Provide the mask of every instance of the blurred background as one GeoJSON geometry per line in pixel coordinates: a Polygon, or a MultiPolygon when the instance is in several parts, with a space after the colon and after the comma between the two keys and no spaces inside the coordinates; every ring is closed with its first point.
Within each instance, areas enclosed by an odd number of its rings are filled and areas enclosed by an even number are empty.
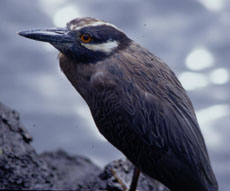
{"type": "Polygon", "coordinates": [[[138,0],[101,0],[95,1],[86,0],[82,1],[74,0],[39,0],[35,1],[27,0],[0,0],[0,101],[20,112],[22,121],[33,138],[33,146],[40,152],[61,148],[72,154],[77,154],[87,156],[101,167],[113,160],[124,156],[107,142],[99,133],[96,128],[86,103],[74,89],[60,70],[57,57],[58,51],[48,44],[37,42],[20,37],[16,33],[21,30],[35,28],[55,26],[62,27],[73,18],[86,16],[95,17],[113,23],[124,31],[131,38],[151,51],[166,62],[177,75],[193,102],[200,125],[208,147],[213,167],[217,177],[221,191],[230,191],[230,72],[230,6],[228,0],[163,0],[148,0],[144,1],[138,0]]]}

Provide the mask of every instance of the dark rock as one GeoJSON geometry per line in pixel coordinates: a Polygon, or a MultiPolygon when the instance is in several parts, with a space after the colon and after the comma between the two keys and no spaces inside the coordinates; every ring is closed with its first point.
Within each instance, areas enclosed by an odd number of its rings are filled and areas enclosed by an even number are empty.
{"type": "Polygon", "coordinates": [[[70,156],[63,151],[60,151],[45,153],[38,155],[30,144],[32,139],[19,120],[19,115],[16,111],[12,110],[0,103],[0,189],[40,189],[44,190],[55,189],[71,189],[78,188],[86,179],[90,180],[90,177],[94,177],[101,172],[99,168],[87,159],[79,156],[70,156]]]}
{"type": "MultiPolygon", "coordinates": [[[[20,190],[24,189],[29,190],[72,190],[83,191],[81,190],[94,191],[104,190],[113,191],[122,191],[129,187],[133,171],[133,167],[131,163],[126,160],[118,160],[107,165],[103,171],[101,170],[88,159],[81,156],[70,156],[65,152],[60,150],[52,152],[48,152],[38,155],[30,144],[32,140],[31,136],[28,133],[19,120],[19,115],[16,111],[12,110],[0,103],[0,189],[16,190],[20,190]]],[[[153,180],[149,181],[141,174],[138,184],[138,191],[166,191],[166,188],[159,183],[153,180]]]]}
{"type": "Polygon", "coordinates": [[[38,156],[32,147],[29,143],[32,138],[28,138],[28,134],[22,126],[19,121],[19,114],[16,112],[1,104],[0,105],[0,189],[46,189],[51,188],[54,183],[52,178],[54,175],[49,169],[44,161],[40,160],[38,156]]]}
{"type": "MultiPolygon", "coordinates": [[[[127,160],[116,160],[107,165],[102,173],[95,177],[95,179],[90,182],[91,181],[86,182],[88,183],[81,186],[77,191],[86,190],[99,191],[103,190],[110,191],[122,191],[129,188],[131,181],[134,168],[134,166],[127,160]]],[[[147,179],[142,173],[139,178],[137,190],[140,191],[169,191],[168,189],[158,182],[153,180],[147,179]]]]}
{"type": "Polygon", "coordinates": [[[97,176],[101,171],[100,169],[89,160],[84,157],[78,156],[70,156],[65,152],[61,150],[54,152],[47,152],[40,155],[40,158],[44,160],[48,166],[48,167],[53,174],[55,174],[55,187],[56,189],[67,190],[74,190],[78,188],[87,181],[97,176]]]}

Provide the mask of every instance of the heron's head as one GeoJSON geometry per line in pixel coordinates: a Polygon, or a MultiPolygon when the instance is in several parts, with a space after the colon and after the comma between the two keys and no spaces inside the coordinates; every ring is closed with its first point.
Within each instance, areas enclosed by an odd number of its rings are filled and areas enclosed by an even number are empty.
{"type": "Polygon", "coordinates": [[[58,28],[38,29],[30,30],[19,32],[19,35],[32,39],[36,40],[50,43],[62,53],[68,57],[72,59],[76,59],[76,61],[86,63],[93,63],[104,59],[108,57],[118,51],[128,46],[131,40],[120,30],[112,24],[93,18],[86,17],[84,18],[78,18],[73,20],[69,22],[65,28],[58,28]]]}

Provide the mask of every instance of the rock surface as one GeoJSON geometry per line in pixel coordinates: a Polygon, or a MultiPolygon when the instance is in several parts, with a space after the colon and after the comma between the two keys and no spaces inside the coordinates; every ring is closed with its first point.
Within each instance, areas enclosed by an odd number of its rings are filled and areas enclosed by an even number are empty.
{"type": "MultiPolygon", "coordinates": [[[[80,156],[70,156],[65,152],[60,150],[56,151],[43,153],[38,155],[34,149],[30,144],[32,138],[20,122],[18,113],[0,103],[0,189],[5,189],[48,190],[60,189],[63,190],[72,190],[83,191],[81,190],[94,191],[104,190],[113,191],[123,191],[129,187],[131,178],[132,177],[133,167],[130,162],[123,160],[114,161],[106,166],[103,171],[100,169],[87,158],[80,156]]],[[[153,181],[150,182],[141,174],[138,184],[138,191],[166,191],[167,189],[157,182],[153,181]]]]}
{"type": "MultiPolygon", "coordinates": [[[[133,166],[129,161],[125,160],[116,160],[107,165],[101,173],[92,180],[87,182],[87,184],[83,184],[77,191],[85,190],[96,191],[121,191],[128,190],[132,177],[134,167],[133,166]]],[[[168,189],[158,182],[153,180],[149,180],[144,177],[143,174],[141,174],[138,181],[137,191],[169,191],[168,189]]]]}

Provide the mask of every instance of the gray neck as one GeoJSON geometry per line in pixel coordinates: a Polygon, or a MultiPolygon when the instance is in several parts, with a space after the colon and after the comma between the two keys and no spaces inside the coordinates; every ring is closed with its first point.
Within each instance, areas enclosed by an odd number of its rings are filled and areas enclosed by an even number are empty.
{"type": "Polygon", "coordinates": [[[105,65],[103,62],[95,64],[91,64],[89,63],[87,64],[79,63],[76,61],[70,59],[66,56],[60,52],[59,56],[59,60],[61,69],[71,83],[74,87],[80,94],[85,100],[88,104],[91,99],[91,97],[95,90],[95,87],[100,84],[101,85],[107,79],[105,79],[107,75],[105,75],[106,71],[105,69],[105,65]]]}

